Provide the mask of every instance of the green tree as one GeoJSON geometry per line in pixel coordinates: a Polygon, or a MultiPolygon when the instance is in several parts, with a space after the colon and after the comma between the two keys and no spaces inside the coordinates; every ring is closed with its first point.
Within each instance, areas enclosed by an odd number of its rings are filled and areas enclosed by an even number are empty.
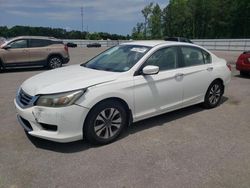
{"type": "Polygon", "coordinates": [[[189,37],[191,32],[190,25],[191,19],[191,15],[187,5],[187,0],[171,0],[169,4],[163,12],[164,12],[163,19],[164,19],[163,23],[164,31],[166,36],[178,36],[189,37]]]}
{"type": "Polygon", "coordinates": [[[149,19],[149,25],[151,37],[153,39],[161,39],[162,37],[162,12],[160,7],[157,3],[153,8],[152,13],[149,19]]]}
{"type": "Polygon", "coordinates": [[[143,31],[144,30],[143,23],[137,23],[136,27],[133,28],[132,33],[132,38],[135,40],[140,40],[144,38],[143,31]]]}
{"type": "Polygon", "coordinates": [[[149,17],[152,12],[153,3],[151,2],[149,5],[145,6],[143,10],[141,11],[143,15],[145,21],[144,22],[144,37],[146,40],[147,36],[147,30],[149,21],[149,17]]]}
{"type": "Polygon", "coordinates": [[[88,33],[85,31],[83,32],[74,30],[70,31],[65,31],[67,30],[59,28],[39,27],[19,26],[15,26],[11,28],[9,28],[5,26],[0,26],[0,36],[8,38],[24,35],[44,36],[48,36],[53,37],[64,39],[86,39],[87,37],[91,39],[106,39],[108,38],[113,40],[117,40],[121,39],[122,40],[126,39],[126,36],[119,35],[100,32],[100,33],[94,32],[96,33],[88,33]]]}

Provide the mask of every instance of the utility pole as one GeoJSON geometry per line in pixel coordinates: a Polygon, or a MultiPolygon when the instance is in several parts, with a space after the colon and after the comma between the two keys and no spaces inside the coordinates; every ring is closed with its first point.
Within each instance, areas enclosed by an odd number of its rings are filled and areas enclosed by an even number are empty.
{"type": "Polygon", "coordinates": [[[81,19],[82,31],[83,33],[83,7],[81,7],[81,19]]]}

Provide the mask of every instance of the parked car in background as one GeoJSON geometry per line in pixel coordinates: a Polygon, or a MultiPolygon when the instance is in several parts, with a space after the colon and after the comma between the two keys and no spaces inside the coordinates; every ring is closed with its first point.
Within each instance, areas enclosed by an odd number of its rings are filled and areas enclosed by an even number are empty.
{"type": "Polygon", "coordinates": [[[236,64],[236,69],[239,70],[241,75],[244,76],[248,75],[250,72],[250,51],[246,51],[242,53],[238,58],[236,64]]]}
{"type": "Polygon", "coordinates": [[[202,103],[207,108],[213,108],[219,105],[225,89],[231,79],[231,72],[224,59],[219,58],[207,50],[194,44],[176,42],[156,41],[138,41],[123,44],[113,47],[98,55],[84,64],[65,67],[60,69],[45,72],[30,78],[23,83],[18,90],[15,101],[16,108],[19,122],[30,135],[58,142],[68,142],[78,140],[83,138],[91,142],[102,144],[106,144],[113,141],[118,137],[125,127],[131,123],[195,104],[202,103]]]}
{"type": "Polygon", "coordinates": [[[163,40],[168,41],[173,41],[180,42],[193,43],[190,39],[182,37],[167,37],[163,40]]]}
{"type": "Polygon", "coordinates": [[[101,45],[100,43],[90,43],[92,44],[87,44],[88,49],[89,48],[94,47],[98,48],[102,46],[101,45]]]}
{"type": "Polygon", "coordinates": [[[73,48],[77,47],[77,44],[70,42],[69,42],[65,44],[68,45],[66,46],[73,48]]]}
{"type": "Polygon", "coordinates": [[[69,58],[68,47],[64,45],[62,41],[58,39],[49,37],[25,36],[13,38],[3,43],[0,47],[0,67],[3,69],[10,67],[31,66],[45,66],[51,69],[60,67],[64,64],[69,62],[69,58]]]}

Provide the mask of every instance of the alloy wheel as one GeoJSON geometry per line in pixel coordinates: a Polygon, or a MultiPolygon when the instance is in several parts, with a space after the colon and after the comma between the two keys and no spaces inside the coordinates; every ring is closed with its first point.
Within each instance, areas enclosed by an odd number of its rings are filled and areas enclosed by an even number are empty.
{"type": "Polygon", "coordinates": [[[50,59],[50,67],[53,69],[60,67],[61,67],[61,62],[60,58],[56,57],[54,57],[50,59]]]}
{"type": "Polygon", "coordinates": [[[211,88],[209,92],[209,96],[208,97],[210,104],[214,105],[217,104],[220,99],[222,92],[222,91],[219,85],[218,84],[214,84],[211,88]]]}
{"type": "Polygon", "coordinates": [[[116,134],[122,126],[122,118],[121,114],[119,110],[115,108],[107,108],[103,110],[97,115],[97,116],[94,123],[94,130],[97,137],[104,139],[108,139],[116,135],[116,134]]]}

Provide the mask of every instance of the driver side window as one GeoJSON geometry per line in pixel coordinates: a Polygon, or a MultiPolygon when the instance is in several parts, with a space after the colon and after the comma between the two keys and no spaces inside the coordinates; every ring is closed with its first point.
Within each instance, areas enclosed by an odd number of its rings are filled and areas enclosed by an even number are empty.
{"type": "Polygon", "coordinates": [[[19,40],[15,41],[10,44],[11,48],[27,48],[27,40],[19,40]]]}
{"type": "Polygon", "coordinates": [[[169,70],[177,68],[177,58],[178,56],[177,51],[177,47],[167,47],[169,48],[164,48],[157,51],[152,55],[147,60],[144,65],[144,67],[148,65],[151,65],[158,66],[160,71],[165,70],[169,70]]]}

